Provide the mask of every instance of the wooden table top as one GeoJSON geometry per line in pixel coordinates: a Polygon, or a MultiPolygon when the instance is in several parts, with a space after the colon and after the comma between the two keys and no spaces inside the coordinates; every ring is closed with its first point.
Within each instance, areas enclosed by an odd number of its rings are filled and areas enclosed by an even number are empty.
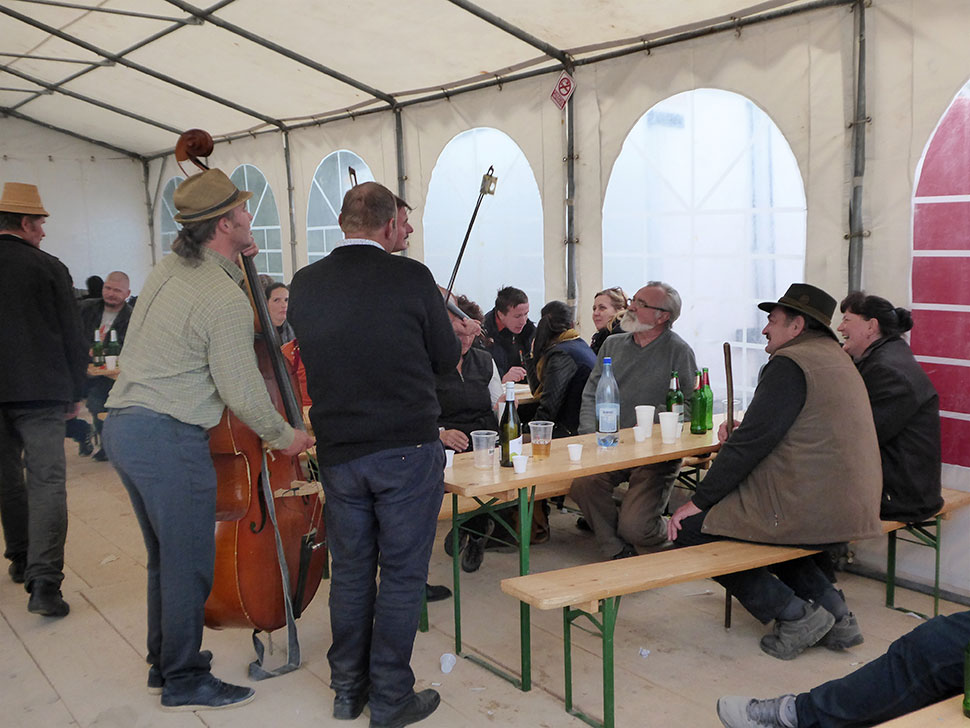
{"type": "Polygon", "coordinates": [[[970,724],[970,720],[963,715],[962,708],[963,695],[959,695],[926,707],[922,709],[878,725],[888,728],[962,728],[970,724]]]}
{"type": "MultiPolygon", "coordinates": [[[[702,435],[691,435],[685,427],[682,437],[672,444],[662,444],[659,425],[654,425],[652,437],[641,443],[635,443],[632,428],[620,430],[620,443],[614,448],[597,448],[595,433],[553,440],[550,457],[541,461],[530,457],[526,472],[517,475],[512,468],[495,465],[490,471],[474,468],[474,455],[471,451],[455,454],[453,467],[445,469],[445,491],[465,496],[487,496],[525,487],[671,460],[716,451],[719,447],[716,430],[702,435]],[[582,459],[577,462],[570,462],[566,446],[571,443],[583,443],[582,459]]],[[[525,445],[525,454],[531,454],[531,445],[525,445]]]]}
{"type": "Polygon", "coordinates": [[[89,364],[87,370],[87,375],[90,377],[104,376],[113,379],[117,379],[120,374],[120,369],[108,369],[104,367],[96,367],[92,364],[89,364]]]}

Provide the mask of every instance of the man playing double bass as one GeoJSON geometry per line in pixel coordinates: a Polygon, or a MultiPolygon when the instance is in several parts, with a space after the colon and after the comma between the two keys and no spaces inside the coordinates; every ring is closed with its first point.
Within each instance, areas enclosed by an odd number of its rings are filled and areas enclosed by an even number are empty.
{"type": "Polygon", "coordinates": [[[150,273],[131,319],[120,364],[122,371],[106,403],[109,413],[103,431],[105,449],[128,492],[148,550],[148,691],[161,694],[161,706],[169,710],[194,710],[233,707],[253,700],[253,689],[224,683],[210,674],[211,653],[200,652],[204,621],[204,606],[212,587],[215,547],[216,476],[209,450],[207,430],[217,425],[227,406],[271,448],[293,456],[314,444],[310,436],[289,426],[271,403],[253,351],[253,312],[241,285],[243,278],[236,256],[258,253],[250,229],[251,217],[244,204],[253,193],[240,190],[217,168],[188,177],[175,191],[176,220],[183,226],[168,255],[150,273]]]}

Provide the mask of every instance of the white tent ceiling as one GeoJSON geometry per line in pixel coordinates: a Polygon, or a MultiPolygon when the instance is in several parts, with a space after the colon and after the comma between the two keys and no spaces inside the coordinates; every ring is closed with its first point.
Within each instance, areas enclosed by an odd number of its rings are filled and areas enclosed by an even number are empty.
{"type": "Polygon", "coordinates": [[[756,22],[767,14],[785,13],[807,6],[840,4],[846,0],[771,0],[755,3],[750,0],[478,0],[344,0],[222,0],[204,8],[179,0],[5,0],[0,3],[0,113],[36,122],[145,158],[169,151],[174,133],[201,125],[221,139],[380,110],[529,74],[557,71],[564,65],[588,63],[607,54],[635,51],[717,25],[756,22]]]}

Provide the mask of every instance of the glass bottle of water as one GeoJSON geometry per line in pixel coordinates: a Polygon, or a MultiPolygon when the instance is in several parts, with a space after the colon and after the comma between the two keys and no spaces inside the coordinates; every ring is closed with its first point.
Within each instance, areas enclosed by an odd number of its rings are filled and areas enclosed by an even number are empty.
{"type": "Polygon", "coordinates": [[[612,362],[610,357],[604,357],[603,362],[603,370],[596,389],[595,402],[597,429],[597,445],[601,447],[609,447],[616,446],[619,440],[618,433],[620,417],[620,403],[618,386],[612,372],[612,362]]]}

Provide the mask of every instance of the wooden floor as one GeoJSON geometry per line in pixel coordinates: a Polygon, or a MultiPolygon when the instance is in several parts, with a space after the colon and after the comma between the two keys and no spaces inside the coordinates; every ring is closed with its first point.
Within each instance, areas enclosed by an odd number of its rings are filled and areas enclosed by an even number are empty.
{"type": "MultiPolygon", "coordinates": [[[[292,674],[256,685],[256,701],[239,709],[193,713],[164,713],[145,689],[145,552],[126,494],[109,464],[78,457],[72,442],[68,441],[68,489],[70,520],[63,591],[72,608],[68,618],[53,620],[28,614],[24,589],[0,575],[0,724],[6,728],[205,726],[316,728],[333,725],[326,655],[330,640],[325,583],[300,622],[304,667],[292,674]]],[[[720,726],[713,709],[717,697],[724,694],[771,696],[808,689],[819,682],[840,676],[882,653],[890,641],[916,626],[917,617],[883,608],[882,584],[845,574],[841,584],[866,636],[865,645],[840,654],[816,647],[792,662],[780,662],[760,652],[757,639],[767,630],[736,605],[733,629],[725,631],[721,625],[723,590],[711,580],[665,588],[623,599],[616,635],[617,725],[643,728],[720,726]]],[[[412,663],[420,688],[434,686],[442,695],[442,706],[422,726],[584,726],[563,711],[561,612],[533,612],[533,691],[525,694],[474,664],[461,659],[452,674],[440,673],[440,654],[454,650],[451,600],[430,605],[431,632],[417,636],[412,663]]],[[[480,572],[463,575],[465,645],[513,667],[518,661],[518,603],[499,591],[498,580],[516,572],[518,558],[512,553],[488,552],[480,572]]],[[[553,540],[533,550],[533,571],[598,560],[593,538],[575,529],[575,516],[553,513],[553,540]]],[[[248,631],[206,631],[204,646],[214,652],[213,672],[221,679],[245,684],[251,646],[248,631]]],[[[574,661],[577,705],[601,715],[599,640],[591,634],[578,633],[574,661]]],[[[450,562],[441,547],[447,524],[440,528],[431,567],[431,582],[450,584],[450,562]]],[[[931,610],[930,598],[902,590],[896,602],[923,611],[931,610]]],[[[961,611],[962,607],[944,602],[943,612],[961,611]]],[[[366,726],[367,713],[349,725],[366,726]]],[[[285,636],[280,632],[277,646],[285,650],[285,636]]],[[[270,659],[283,662],[280,648],[270,659]]]]}

